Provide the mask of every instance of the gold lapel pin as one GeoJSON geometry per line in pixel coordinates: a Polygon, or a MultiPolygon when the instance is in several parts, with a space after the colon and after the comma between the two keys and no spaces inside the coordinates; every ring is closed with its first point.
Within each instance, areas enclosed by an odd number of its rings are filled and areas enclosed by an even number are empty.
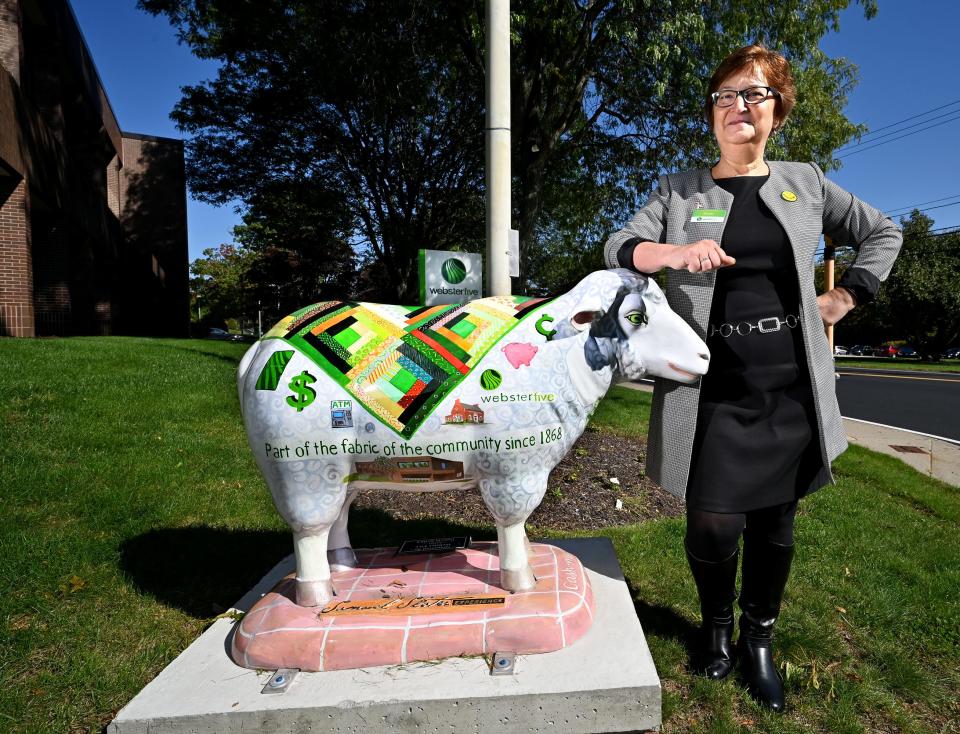
{"type": "Polygon", "coordinates": [[[782,199],[788,202],[795,202],[798,197],[794,192],[788,190],[784,190],[781,194],[782,199]]]}

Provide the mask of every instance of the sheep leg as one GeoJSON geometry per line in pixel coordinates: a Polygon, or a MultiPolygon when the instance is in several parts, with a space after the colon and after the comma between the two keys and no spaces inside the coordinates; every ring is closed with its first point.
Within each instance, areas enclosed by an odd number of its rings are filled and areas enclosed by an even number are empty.
{"type": "Polygon", "coordinates": [[[296,584],[296,600],[298,605],[306,607],[320,606],[330,601],[334,595],[329,564],[327,558],[327,546],[330,526],[317,529],[312,529],[294,533],[294,543],[297,569],[296,584]]]}
{"type": "Polygon", "coordinates": [[[532,590],[536,585],[536,579],[529,562],[529,557],[525,541],[524,521],[515,524],[497,527],[501,578],[501,587],[508,591],[517,592],[532,590]]]}
{"type": "Polygon", "coordinates": [[[357,559],[348,534],[348,518],[351,505],[358,494],[359,489],[348,492],[342,508],[330,531],[327,556],[328,561],[333,572],[349,570],[357,567],[357,559]]]}

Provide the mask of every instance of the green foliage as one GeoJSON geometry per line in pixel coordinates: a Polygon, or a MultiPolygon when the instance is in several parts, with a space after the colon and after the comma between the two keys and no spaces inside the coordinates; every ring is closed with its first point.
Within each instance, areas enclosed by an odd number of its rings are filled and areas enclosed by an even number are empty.
{"type": "MultiPolygon", "coordinates": [[[[186,89],[173,117],[187,134],[188,174],[192,190],[207,201],[223,202],[238,198],[249,204],[277,185],[295,199],[300,188],[331,193],[320,205],[341,212],[346,240],[366,259],[360,287],[406,303],[412,297],[418,248],[478,250],[483,244],[484,3],[429,0],[312,3],[305,0],[139,0],[141,8],[167,17],[198,56],[223,62],[216,79],[186,89]]],[[[515,220],[521,236],[522,290],[553,291],[597,267],[603,239],[636,207],[661,171],[710,164],[716,157],[715,141],[702,120],[705,85],[715,67],[733,49],[757,40],[791,59],[800,95],[792,120],[770,143],[769,157],[817,161],[826,171],[836,167],[832,151],[865,129],[849,122],[842,112],[857,69],[844,59],[828,59],[818,48],[819,39],[832,29],[851,0],[782,0],[774,12],[763,0],[674,0],[668,4],[637,0],[518,0],[512,6],[511,86],[515,220]]],[[[329,256],[330,240],[320,237],[309,246],[329,256]]],[[[868,18],[877,10],[875,0],[860,1],[868,18]]]]}
{"type": "Polygon", "coordinates": [[[936,359],[945,348],[954,344],[960,336],[960,232],[941,234],[931,234],[932,220],[916,210],[903,221],[904,244],[892,273],[881,291],[880,301],[897,333],[908,338],[910,342],[924,357],[936,359]]]}
{"type": "Polygon", "coordinates": [[[191,291],[193,299],[192,313],[203,313],[203,324],[222,325],[227,320],[249,311],[247,288],[249,274],[258,258],[254,251],[233,245],[223,244],[218,247],[205,249],[202,256],[191,263],[191,291]]]}

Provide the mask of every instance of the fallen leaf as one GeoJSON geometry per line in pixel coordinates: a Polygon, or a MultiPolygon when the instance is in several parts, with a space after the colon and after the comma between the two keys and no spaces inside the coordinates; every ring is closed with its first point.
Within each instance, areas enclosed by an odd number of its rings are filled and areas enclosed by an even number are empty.
{"type": "Polygon", "coordinates": [[[85,580],[80,577],[76,575],[72,575],[67,581],[68,585],[68,592],[73,593],[82,589],[87,585],[85,580]]]}

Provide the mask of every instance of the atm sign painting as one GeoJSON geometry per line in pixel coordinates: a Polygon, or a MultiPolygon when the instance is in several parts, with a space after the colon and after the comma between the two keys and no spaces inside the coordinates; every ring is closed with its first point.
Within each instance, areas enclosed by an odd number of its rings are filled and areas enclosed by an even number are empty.
{"type": "Polygon", "coordinates": [[[442,304],[464,303],[482,297],[482,258],[479,254],[421,249],[419,260],[421,304],[427,306],[442,304]]]}

